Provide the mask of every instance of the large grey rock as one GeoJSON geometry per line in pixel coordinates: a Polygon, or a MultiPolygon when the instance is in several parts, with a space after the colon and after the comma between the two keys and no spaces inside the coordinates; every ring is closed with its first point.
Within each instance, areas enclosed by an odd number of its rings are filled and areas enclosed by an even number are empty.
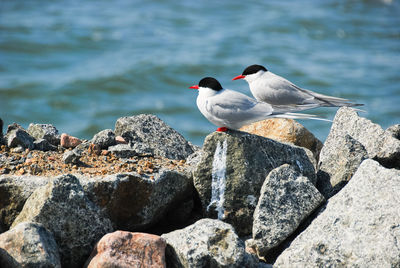
{"type": "Polygon", "coordinates": [[[245,246],[243,241],[239,239],[232,226],[219,220],[207,219],[201,219],[194,224],[182,229],[161,235],[166,240],[167,244],[166,254],[167,258],[167,264],[171,267],[199,268],[214,267],[257,267],[257,261],[245,251],[245,246]]]}
{"type": "Polygon", "coordinates": [[[25,149],[27,148],[29,149],[33,149],[34,147],[34,138],[27,133],[22,127],[17,124],[13,124],[8,126],[6,137],[7,146],[11,148],[17,147],[21,147],[25,149]]]}
{"type": "Polygon", "coordinates": [[[399,196],[400,188],[400,171],[395,169],[386,169],[377,162],[369,159],[363,162],[347,185],[337,194],[329,200],[325,210],[317,217],[305,231],[301,233],[279,257],[275,263],[274,267],[400,267],[400,200],[399,196]]]}
{"type": "Polygon", "coordinates": [[[393,125],[387,128],[385,131],[386,132],[392,135],[394,138],[399,139],[400,139],[400,124],[395,124],[397,125],[393,125]]]}
{"type": "Polygon", "coordinates": [[[369,120],[358,116],[356,111],[354,109],[347,107],[341,107],[338,111],[333,122],[331,130],[325,142],[324,146],[331,147],[331,143],[335,144],[335,140],[339,139],[347,134],[359,142],[363,145],[368,154],[368,158],[374,159],[386,167],[393,167],[400,168],[400,140],[395,138],[391,131],[385,131],[378,125],[373,123],[369,120]]]}
{"type": "Polygon", "coordinates": [[[282,242],[299,227],[300,223],[305,219],[319,206],[324,202],[324,198],[309,180],[287,164],[285,164],[271,171],[263,184],[260,197],[256,208],[254,214],[253,230],[252,234],[253,242],[256,248],[258,255],[263,256],[267,255],[268,251],[277,246],[282,242]]]}
{"type": "Polygon", "coordinates": [[[296,146],[277,142],[267,138],[236,131],[230,131],[226,133],[215,132],[207,136],[204,143],[202,157],[194,173],[194,184],[199,194],[204,212],[207,217],[222,219],[232,224],[239,235],[249,235],[252,229],[253,215],[263,182],[270,171],[286,163],[293,167],[313,182],[315,182],[315,170],[304,149],[296,146]]]}
{"type": "Polygon", "coordinates": [[[90,198],[108,214],[116,229],[135,231],[142,230],[154,224],[170,211],[175,209],[182,202],[192,198],[193,190],[193,184],[191,178],[186,174],[172,170],[162,169],[150,176],[146,174],[140,175],[136,173],[122,174],[118,174],[100,178],[85,178],[81,180],[82,184],[90,198]]]}
{"type": "Polygon", "coordinates": [[[317,173],[318,182],[317,187],[327,199],[337,193],[350,179],[356,171],[362,161],[368,158],[368,154],[364,146],[359,142],[347,134],[344,136],[337,136],[335,140],[328,140],[322,150],[320,156],[319,169],[317,173]]]}
{"type": "Polygon", "coordinates": [[[50,179],[44,177],[26,176],[16,176],[2,175],[0,178],[0,225],[1,229],[8,230],[11,225],[22,209],[26,201],[36,188],[46,185],[50,179]]]}
{"type": "Polygon", "coordinates": [[[106,149],[110,146],[112,146],[116,144],[114,132],[110,129],[105,129],[107,130],[103,130],[96,134],[94,136],[90,142],[94,144],[99,145],[101,149],[106,149]]]}
{"type": "Polygon", "coordinates": [[[77,178],[71,175],[63,175],[52,180],[46,185],[35,190],[27,200],[22,210],[14,222],[12,226],[13,227],[22,222],[27,221],[40,223],[48,230],[52,233],[60,249],[61,262],[64,267],[82,267],[90,253],[95,243],[105,234],[112,231],[112,226],[110,220],[101,213],[99,208],[88,199],[83,190],[77,178]]]}
{"type": "Polygon", "coordinates": [[[166,157],[172,159],[184,159],[194,152],[193,148],[183,136],[166,124],[160,119],[154,115],[143,114],[135,116],[118,118],[115,127],[115,134],[123,137],[123,138],[131,143],[135,150],[137,146],[142,151],[147,149],[155,155],[166,157]]]}
{"type": "Polygon", "coordinates": [[[28,128],[27,132],[33,137],[36,139],[42,139],[46,140],[51,144],[57,147],[60,143],[60,135],[58,131],[53,125],[49,124],[35,124],[31,123],[28,128]]]}
{"type": "Polygon", "coordinates": [[[60,259],[57,245],[51,233],[49,233],[41,224],[35,223],[25,222],[19,224],[12,229],[0,235],[0,267],[15,268],[24,267],[51,268],[49,267],[61,268],[60,259]]]}

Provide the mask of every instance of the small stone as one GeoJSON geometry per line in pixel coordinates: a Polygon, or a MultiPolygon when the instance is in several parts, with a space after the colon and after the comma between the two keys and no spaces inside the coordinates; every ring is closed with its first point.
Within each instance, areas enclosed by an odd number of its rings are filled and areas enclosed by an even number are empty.
{"type": "Polygon", "coordinates": [[[24,168],[20,168],[18,171],[18,172],[19,175],[23,175],[25,173],[25,169],[24,168]]]}
{"type": "Polygon", "coordinates": [[[117,144],[128,144],[128,142],[121,136],[117,136],[116,135],[115,140],[117,144]]]}
{"type": "Polygon", "coordinates": [[[35,150],[46,151],[56,151],[58,147],[48,142],[47,140],[43,139],[38,139],[34,141],[34,148],[35,150]]]}
{"type": "Polygon", "coordinates": [[[81,156],[74,151],[73,150],[71,151],[66,151],[63,155],[62,159],[64,163],[69,164],[75,164],[80,163],[80,158],[81,156]]]}
{"type": "Polygon", "coordinates": [[[164,239],[156,235],[141,233],[135,233],[123,231],[118,231],[107,234],[101,238],[94,249],[85,266],[86,268],[109,267],[145,267],[158,268],[166,267],[165,256],[165,251],[166,243],[164,239]]]}
{"type": "Polygon", "coordinates": [[[22,127],[17,124],[14,123],[8,127],[8,130],[6,136],[7,143],[8,147],[12,148],[15,147],[22,147],[23,149],[27,148],[32,149],[34,148],[34,138],[29,135],[22,127]]]}
{"type": "Polygon", "coordinates": [[[106,149],[110,146],[112,146],[116,144],[116,138],[114,133],[111,129],[107,129],[105,130],[98,132],[100,133],[95,134],[91,141],[90,142],[100,147],[100,149],[106,149]]]}
{"type": "Polygon", "coordinates": [[[64,132],[61,136],[61,140],[60,143],[62,147],[67,148],[74,148],[83,142],[79,139],[75,137],[69,135],[65,133],[64,132]]]}
{"type": "Polygon", "coordinates": [[[13,153],[22,153],[24,151],[23,147],[19,147],[21,146],[14,148],[11,149],[12,154],[13,153]]]}
{"type": "MultiPolygon", "coordinates": [[[[135,149],[130,146],[131,145],[125,144],[116,144],[118,145],[108,147],[108,150],[117,157],[120,158],[128,158],[140,155],[145,155],[147,154],[140,153],[135,149]]],[[[146,155],[150,155],[152,154],[148,154],[146,155]]]]}
{"type": "Polygon", "coordinates": [[[29,126],[27,131],[30,135],[36,139],[43,139],[47,141],[54,146],[56,146],[60,144],[60,136],[57,129],[52,125],[50,124],[35,124],[31,123],[29,126]]]}
{"type": "Polygon", "coordinates": [[[107,156],[109,153],[109,151],[107,150],[102,150],[101,153],[102,156],[107,156]]]}

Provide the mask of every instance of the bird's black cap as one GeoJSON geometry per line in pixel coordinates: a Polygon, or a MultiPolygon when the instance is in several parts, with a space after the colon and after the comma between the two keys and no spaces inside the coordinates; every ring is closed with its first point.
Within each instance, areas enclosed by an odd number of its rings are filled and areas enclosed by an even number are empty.
{"type": "Polygon", "coordinates": [[[210,77],[206,77],[202,79],[201,79],[199,83],[199,87],[207,87],[212,89],[216,91],[222,90],[223,89],[221,85],[215,78],[210,77]]]}
{"type": "Polygon", "coordinates": [[[242,75],[248,75],[256,73],[261,70],[266,71],[264,72],[268,71],[264,66],[258,65],[255,64],[255,65],[248,66],[243,72],[242,75]]]}

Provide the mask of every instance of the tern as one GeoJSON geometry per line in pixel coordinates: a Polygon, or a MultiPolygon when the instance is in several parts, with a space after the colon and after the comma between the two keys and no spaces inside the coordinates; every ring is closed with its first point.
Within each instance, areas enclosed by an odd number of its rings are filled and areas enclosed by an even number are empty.
{"type": "Polygon", "coordinates": [[[361,106],[361,104],[354,103],[347,99],[330,96],[317,93],[310,90],[304,89],[297,86],[288,80],[267,70],[264,66],[258,65],[251,65],[246,68],[241,75],[236,76],[231,80],[243,79],[248,82],[252,95],[259,101],[268,103],[274,105],[298,105],[298,106],[314,104],[318,107],[330,107],[353,106],[361,106]]]}
{"type": "Polygon", "coordinates": [[[318,105],[313,104],[297,106],[289,105],[273,105],[255,100],[242,93],[228,89],[224,89],[216,79],[211,77],[206,77],[201,79],[198,85],[191,86],[190,88],[199,90],[196,102],[199,110],[209,121],[218,127],[217,131],[226,131],[229,129],[237,130],[246,125],[269,118],[275,117],[297,119],[315,119],[319,120],[330,121],[325,119],[315,117],[315,115],[307,114],[291,113],[294,112],[314,108],[318,105]]]}

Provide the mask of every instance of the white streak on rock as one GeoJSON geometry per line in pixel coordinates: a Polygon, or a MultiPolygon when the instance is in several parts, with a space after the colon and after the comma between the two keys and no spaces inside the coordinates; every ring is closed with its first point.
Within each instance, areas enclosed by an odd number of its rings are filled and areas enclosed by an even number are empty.
{"type": "Polygon", "coordinates": [[[225,139],[221,148],[221,142],[218,142],[216,150],[214,154],[212,169],[212,184],[211,186],[212,190],[212,194],[210,203],[207,207],[207,212],[211,206],[215,204],[215,209],[218,213],[218,219],[224,219],[224,210],[223,206],[225,198],[224,196],[225,192],[226,184],[226,166],[227,144],[227,140],[225,139]]]}
{"type": "Polygon", "coordinates": [[[301,163],[296,159],[296,163],[298,166],[301,172],[303,172],[303,167],[301,163]]]}

